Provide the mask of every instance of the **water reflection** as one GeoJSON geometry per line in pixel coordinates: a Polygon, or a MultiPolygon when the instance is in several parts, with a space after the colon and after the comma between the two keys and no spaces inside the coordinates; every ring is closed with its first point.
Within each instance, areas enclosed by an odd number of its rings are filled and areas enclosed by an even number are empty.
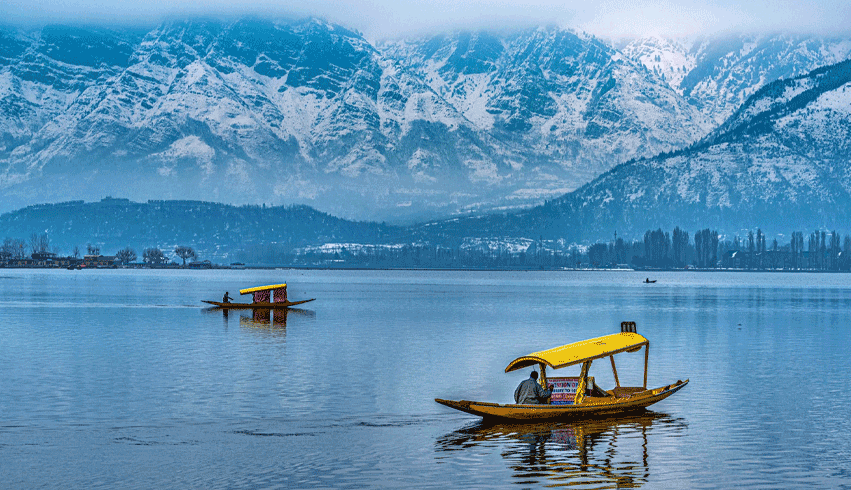
{"type": "Polygon", "coordinates": [[[207,308],[203,311],[210,313],[221,311],[223,319],[224,325],[227,329],[232,316],[237,315],[240,327],[256,329],[274,330],[285,335],[288,319],[294,316],[307,317],[311,318],[315,317],[315,311],[297,308],[279,309],[263,309],[239,310],[231,311],[225,308],[214,307],[212,308],[207,308]]]}
{"type": "Polygon", "coordinates": [[[682,433],[688,425],[681,419],[674,419],[666,414],[648,411],[635,416],[586,421],[557,423],[511,424],[490,423],[482,421],[439,438],[436,443],[437,452],[449,452],[469,450],[478,447],[498,447],[514,478],[512,483],[526,485],[567,486],[585,488],[637,488],[647,483],[650,473],[648,458],[648,436],[651,432],[682,433]]]}

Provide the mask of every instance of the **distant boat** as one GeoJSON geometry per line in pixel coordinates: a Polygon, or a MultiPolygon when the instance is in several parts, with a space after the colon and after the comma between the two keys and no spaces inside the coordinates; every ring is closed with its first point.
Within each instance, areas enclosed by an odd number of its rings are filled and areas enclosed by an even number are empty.
{"type": "Polygon", "coordinates": [[[244,295],[249,294],[253,294],[253,303],[238,303],[202,300],[205,303],[213,305],[216,307],[226,309],[282,309],[309,302],[314,301],[315,298],[297,301],[289,301],[287,297],[287,284],[282,284],[255,287],[240,290],[240,294],[244,295]]]}
{"type": "Polygon", "coordinates": [[[648,284],[652,283],[656,283],[658,281],[656,280],[651,280],[648,278],[646,278],[644,282],[644,283],[648,283],[648,284]]]}

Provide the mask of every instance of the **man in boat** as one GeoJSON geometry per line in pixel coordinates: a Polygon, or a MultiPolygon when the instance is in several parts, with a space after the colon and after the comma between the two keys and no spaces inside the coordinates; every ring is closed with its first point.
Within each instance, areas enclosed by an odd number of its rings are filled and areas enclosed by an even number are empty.
{"type": "Polygon", "coordinates": [[[552,393],[552,384],[546,390],[537,382],[538,374],[536,371],[532,371],[529,378],[520,383],[516,389],[514,394],[515,402],[519,404],[543,404],[552,393]]]}
{"type": "Polygon", "coordinates": [[[226,291],[223,297],[222,302],[223,303],[228,303],[232,300],[235,299],[229,296],[229,292],[226,291]]]}

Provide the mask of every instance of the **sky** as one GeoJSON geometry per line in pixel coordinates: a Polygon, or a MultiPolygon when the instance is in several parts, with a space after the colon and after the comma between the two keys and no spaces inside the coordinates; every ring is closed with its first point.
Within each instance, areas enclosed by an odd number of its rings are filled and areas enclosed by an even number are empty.
{"type": "Polygon", "coordinates": [[[317,16],[358,30],[373,39],[389,38],[463,28],[498,28],[535,25],[555,25],[578,29],[603,38],[614,39],[651,35],[684,36],[730,32],[766,32],[787,31],[826,34],[851,31],[851,0],[753,0],[749,1],[717,0],[656,1],[640,0],[381,0],[364,1],[348,0],[144,0],[1,0],[0,13],[5,23],[22,24],[56,22],[111,23],[155,23],[166,18],[205,15],[229,16],[248,15],[279,16],[317,16]]]}

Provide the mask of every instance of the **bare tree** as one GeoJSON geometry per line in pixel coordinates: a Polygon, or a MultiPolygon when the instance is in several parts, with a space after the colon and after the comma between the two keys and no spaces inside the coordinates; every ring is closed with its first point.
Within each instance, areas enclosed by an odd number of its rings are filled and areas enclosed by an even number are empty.
{"type": "Polygon", "coordinates": [[[38,241],[39,241],[37,233],[32,233],[30,236],[29,242],[31,253],[32,254],[34,254],[38,252],[38,241]]]}
{"type": "Polygon", "coordinates": [[[18,259],[22,259],[26,258],[26,252],[27,248],[25,240],[21,239],[12,239],[11,244],[13,252],[13,258],[18,259]]]}
{"type": "Polygon", "coordinates": [[[116,254],[116,259],[123,265],[125,265],[136,260],[137,256],[134,250],[129,247],[119,250],[116,254]]]}
{"type": "Polygon", "coordinates": [[[91,244],[87,244],[87,255],[100,255],[100,248],[91,244]]]}
{"type": "Polygon", "coordinates": [[[163,264],[168,262],[168,260],[160,249],[156,248],[148,248],[143,251],[143,261],[149,264],[156,265],[163,264]]]}
{"type": "Polygon", "coordinates": [[[14,255],[15,250],[13,244],[13,239],[9,237],[5,238],[3,243],[0,247],[0,259],[5,261],[11,259],[14,255]]]}
{"type": "Polygon", "coordinates": [[[32,233],[30,236],[30,242],[29,240],[30,249],[32,254],[40,253],[44,253],[49,251],[49,238],[46,232],[40,235],[36,233],[32,233]]]}
{"type": "Polygon", "coordinates": [[[183,266],[185,266],[187,258],[195,258],[196,254],[194,250],[190,247],[186,246],[177,246],[174,251],[177,256],[183,259],[183,266]]]}
{"type": "Polygon", "coordinates": [[[77,246],[75,245],[73,249],[73,257],[75,258],[79,258],[80,252],[79,246],[77,246]]]}

